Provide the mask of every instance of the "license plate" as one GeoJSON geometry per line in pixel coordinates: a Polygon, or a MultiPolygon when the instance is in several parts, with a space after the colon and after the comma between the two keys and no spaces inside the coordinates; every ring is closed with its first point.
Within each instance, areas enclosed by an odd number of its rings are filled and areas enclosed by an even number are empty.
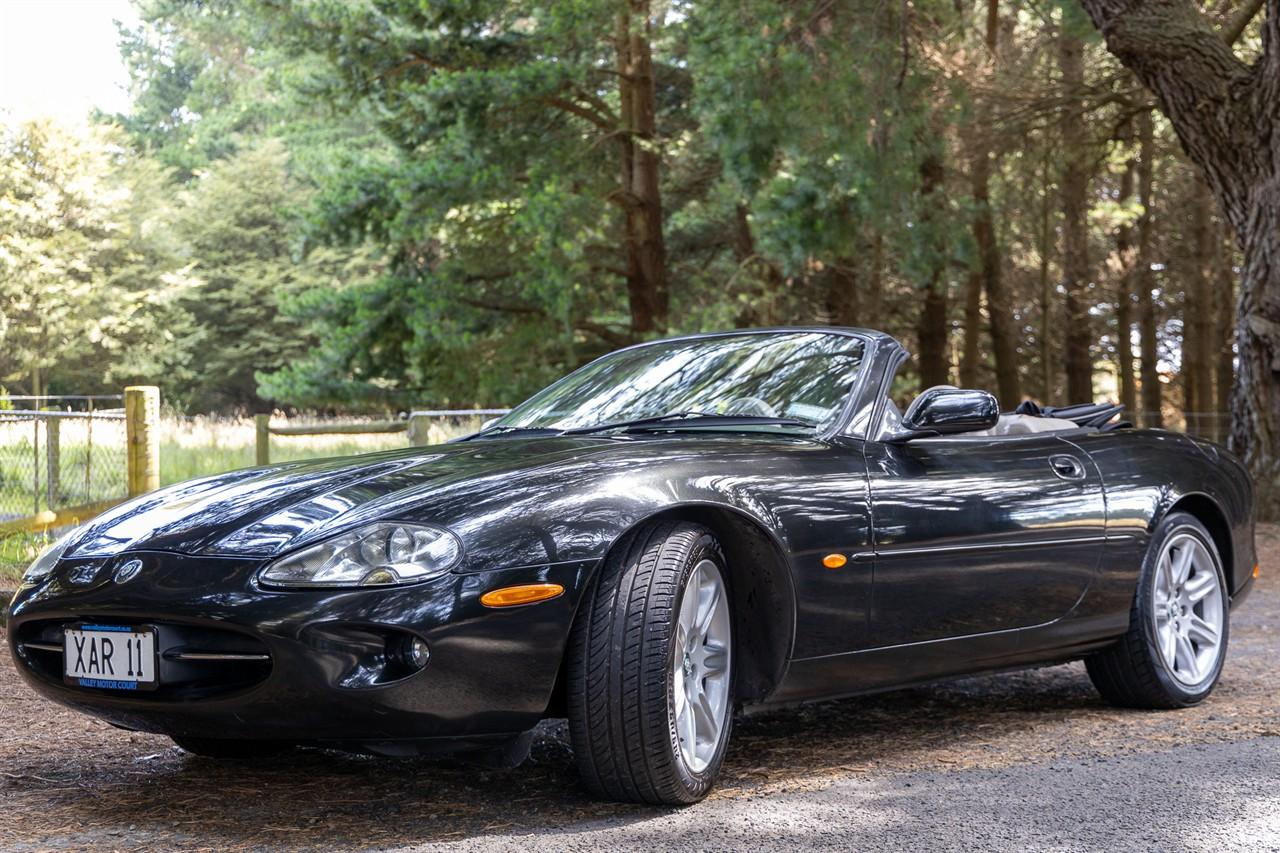
{"type": "Polygon", "coordinates": [[[155,631],[151,628],[105,625],[83,625],[64,630],[64,680],[81,687],[125,690],[154,689],[157,685],[157,664],[155,631]]]}

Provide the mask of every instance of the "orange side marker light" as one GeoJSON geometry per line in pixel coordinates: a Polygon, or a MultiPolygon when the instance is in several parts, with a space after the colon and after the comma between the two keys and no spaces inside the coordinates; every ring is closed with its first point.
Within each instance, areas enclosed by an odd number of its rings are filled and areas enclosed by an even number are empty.
{"type": "Polygon", "coordinates": [[[1260,576],[1260,564],[1256,564],[1253,568],[1252,575],[1253,579],[1258,579],[1260,576]]]}
{"type": "Polygon", "coordinates": [[[562,595],[565,589],[561,584],[547,583],[537,583],[506,587],[492,590],[483,594],[480,599],[481,603],[486,607],[499,608],[525,605],[552,599],[562,595]]]}
{"type": "Polygon", "coordinates": [[[848,561],[846,555],[836,553],[826,555],[822,561],[823,565],[829,569],[839,569],[846,565],[848,561]]]}

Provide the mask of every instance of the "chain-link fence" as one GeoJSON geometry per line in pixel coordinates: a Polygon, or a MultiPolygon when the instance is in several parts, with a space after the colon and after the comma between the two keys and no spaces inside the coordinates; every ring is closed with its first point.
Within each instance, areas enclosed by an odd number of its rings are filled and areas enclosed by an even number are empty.
{"type": "MultiPolygon", "coordinates": [[[[52,411],[40,409],[0,409],[0,522],[35,516],[47,511],[56,511],[95,504],[124,497],[127,491],[125,415],[118,409],[89,408],[86,404],[81,411],[52,411]]],[[[91,404],[99,398],[73,398],[91,404]]]]}

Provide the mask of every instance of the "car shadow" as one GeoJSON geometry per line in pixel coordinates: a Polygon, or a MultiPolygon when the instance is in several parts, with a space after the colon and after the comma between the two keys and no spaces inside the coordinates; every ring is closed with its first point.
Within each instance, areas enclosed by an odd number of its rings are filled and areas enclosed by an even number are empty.
{"type": "MultiPolygon", "coordinates": [[[[485,769],[456,761],[380,759],[306,748],[260,761],[226,762],[191,756],[160,737],[119,732],[69,713],[63,719],[97,727],[89,746],[71,730],[43,750],[8,762],[0,798],[9,814],[25,814],[49,828],[39,838],[71,846],[214,847],[398,846],[479,837],[581,829],[663,819],[670,810],[594,801],[578,780],[564,721],[550,721],[540,726],[529,761],[514,770],[485,769]]],[[[976,679],[770,712],[738,719],[716,799],[821,785],[834,775],[968,763],[1047,722],[1103,709],[1079,665],[976,679]]]]}

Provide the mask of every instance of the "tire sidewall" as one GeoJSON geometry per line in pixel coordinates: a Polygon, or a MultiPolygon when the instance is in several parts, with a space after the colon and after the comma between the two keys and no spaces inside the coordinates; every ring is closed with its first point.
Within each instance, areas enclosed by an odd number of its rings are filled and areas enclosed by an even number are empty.
{"type": "Polygon", "coordinates": [[[737,654],[737,640],[732,609],[731,583],[722,553],[714,538],[709,534],[704,534],[691,547],[682,566],[679,581],[679,593],[672,608],[665,677],[667,700],[667,713],[668,743],[673,767],[682,787],[695,799],[701,799],[716,781],[731,736],[735,703],[734,690],[737,654]],[[730,626],[729,689],[724,727],[716,751],[702,772],[695,772],[687,766],[680,747],[675,714],[674,673],[676,644],[676,623],[694,568],[705,559],[712,561],[719,571],[730,606],[729,621],[730,626]]]}
{"type": "Polygon", "coordinates": [[[1144,565],[1138,592],[1137,604],[1147,651],[1152,659],[1152,669],[1162,689],[1172,698],[1184,705],[1196,704],[1208,696],[1217,684],[1225,663],[1229,639],[1230,607],[1222,561],[1216,546],[1206,529],[1193,517],[1184,513],[1172,513],[1165,518],[1158,527],[1144,565]],[[1172,538],[1183,533],[1197,538],[1212,558],[1223,599],[1224,615],[1220,652],[1211,676],[1194,689],[1189,688],[1172,674],[1159,648],[1153,602],[1156,574],[1161,555],[1172,538]]]}

